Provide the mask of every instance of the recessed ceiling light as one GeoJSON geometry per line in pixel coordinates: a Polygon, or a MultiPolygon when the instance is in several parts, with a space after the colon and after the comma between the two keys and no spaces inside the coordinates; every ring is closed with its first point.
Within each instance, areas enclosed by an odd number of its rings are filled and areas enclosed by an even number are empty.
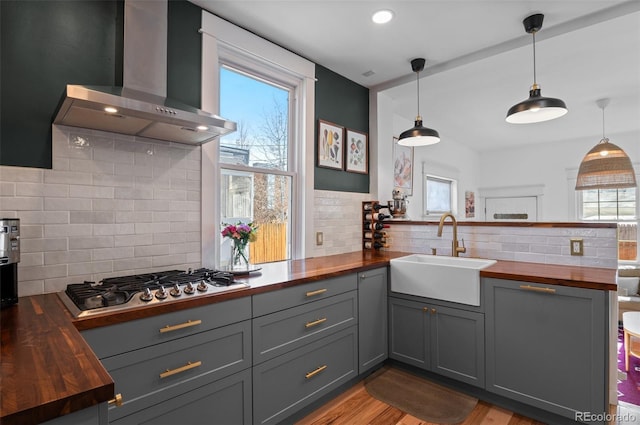
{"type": "Polygon", "coordinates": [[[208,130],[208,127],[203,125],[198,125],[197,128],[197,130],[204,131],[208,130]]]}
{"type": "Polygon", "coordinates": [[[380,10],[376,12],[372,15],[372,21],[375,23],[379,24],[383,24],[387,23],[393,19],[394,15],[394,13],[390,10],[385,10],[380,10]]]}
{"type": "Polygon", "coordinates": [[[108,106],[104,108],[104,111],[108,113],[116,113],[119,111],[114,107],[108,106]]]}

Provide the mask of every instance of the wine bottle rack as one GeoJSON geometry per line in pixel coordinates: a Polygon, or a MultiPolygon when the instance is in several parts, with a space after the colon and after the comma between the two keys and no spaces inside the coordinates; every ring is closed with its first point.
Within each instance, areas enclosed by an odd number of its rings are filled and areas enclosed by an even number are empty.
{"type": "Polygon", "coordinates": [[[362,204],[362,246],[363,250],[376,250],[389,248],[386,234],[383,230],[389,226],[385,222],[391,216],[388,205],[379,203],[378,201],[364,201],[362,204]],[[385,218],[380,218],[380,214],[384,214],[385,218]]]}

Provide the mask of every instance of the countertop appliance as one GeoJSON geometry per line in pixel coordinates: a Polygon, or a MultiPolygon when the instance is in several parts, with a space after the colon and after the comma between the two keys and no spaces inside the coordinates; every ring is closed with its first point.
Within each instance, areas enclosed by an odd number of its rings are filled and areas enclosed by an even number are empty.
{"type": "Polygon", "coordinates": [[[58,293],[60,298],[70,311],[74,317],[78,318],[116,311],[120,311],[137,307],[212,294],[242,289],[250,287],[247,283],[234,281],[233,274],[205,268],[194,270],[173,270],[118,277],[106,278],[98,282],[88,282],[69,284],[66,290],[58,293]]]}
{"type": "Polygon", "coordinates": [[[0,304],[0,308],[5,308],[18,302],[18,291],[17,287],[18,281],[18,272],[17,267],[20,260],[20,220],[17,218],[2,218],[0,221],[0,295],[1,299],[0,304]]]}

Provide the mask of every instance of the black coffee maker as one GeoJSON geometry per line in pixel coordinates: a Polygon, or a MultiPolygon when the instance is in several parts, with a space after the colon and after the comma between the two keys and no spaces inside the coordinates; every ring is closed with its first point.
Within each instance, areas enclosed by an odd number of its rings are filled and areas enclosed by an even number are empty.
{"type": "Polygon", "coordinates": [[[1,299],[0,308],[4,308],[18,303],[18,291],[17,287],[18,279],[18,264],[20,260],[20,221],[16,218],[4,218],[0,220],[0,291],[1,299]]]}

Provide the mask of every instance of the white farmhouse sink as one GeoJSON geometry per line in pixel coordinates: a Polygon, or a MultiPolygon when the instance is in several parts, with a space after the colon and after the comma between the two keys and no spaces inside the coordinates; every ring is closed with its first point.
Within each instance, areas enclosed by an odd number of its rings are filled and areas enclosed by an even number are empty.
{"type": "Polygon", "coordinates": [[[452,257],[415,254],[390,260],[390,267],[391,291],[394,292],[425,297],[476,306],[480,306],[480,270],[496,263],[496,260],[458,257],[452,257]]]}

